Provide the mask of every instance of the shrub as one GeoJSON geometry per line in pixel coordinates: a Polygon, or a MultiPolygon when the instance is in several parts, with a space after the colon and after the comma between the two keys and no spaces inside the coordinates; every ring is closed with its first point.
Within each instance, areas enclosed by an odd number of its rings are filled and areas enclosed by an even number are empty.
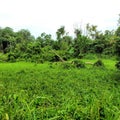
{"type": "Polygon", "coordinates": [[[56,62],[60,61],[59,57],[56,55],[55,55],[51,58],[50,62],[56,62]]]}
{"type": "Polygon", "coordinates": [[[93,65],[93,66],[100,67],[104,67],[104,62],[103,64],[102,60],[97,60],[93,65]]]}
{"type": "Polygon", "coordinates": [[[6,62],[7,60],[7,55],[5,54],[0,54],[0,62],[6,62]]]}
{"type": "Polygon", "coordinates": [[[120,71],[120,61],[118,61],[115,65],[117,69],[119,69],[120,71]]]}
{"type": "Polygon", "coordinates": [[[30,62],[39,63],[44,63],[44,59],[40,56],[38,55],[34,55],[30,58],[30,62]]]}
{"type": "Polygon", "coordinates": [[[85,68],[85,63],[79,60],[73,60],[72,63],[76,68],[85,68]]]}
{"type": "Polygon", "coordinates": [[[9,60],[10,59],[9,61],[11,62],[15,62],[16,60],[14,56],[10,56],[9,60]]]}
{"type": "Polygon", "coordinates": [[[78,56],[79,59],[82,59],[84,56],[85,55],[80,53],[78,56]]]}
{"type": "Polygon", "coordinates": [[[94,54],[89,54],[91,53],[87,54],[84,56],[84,60],[85,59],[93,60],[97,58],[98,57],[94,54]]]}
{"type": "Polygon", "coordinates": [[[65,62],[62,63],[62,68],[65,69],[70,69],[74,67],[71,63],[65,62]]]}
{"type": "Polygon", "coordinates": [[[16,60],[15,55],[14,53],[9,53],[8,56],[8,61],[13,62],[17,61],[16,60]]]}

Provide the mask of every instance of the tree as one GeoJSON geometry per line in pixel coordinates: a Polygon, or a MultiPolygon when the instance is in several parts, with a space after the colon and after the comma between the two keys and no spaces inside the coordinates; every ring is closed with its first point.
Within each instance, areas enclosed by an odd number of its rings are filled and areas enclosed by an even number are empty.
{"type": "Polygon", "coordinates": [[[16,43],[27,43],[35,40],[34,36],[31,35],[30,31],[25,29],[22,29],[16,33],[16,43]]]}
{"type": "Polygon", "coordinates": [[[108,31],[110,30],[105,30],[104,35],[103,33],[105,47],[104,52],[104,54],[110,55],[114,55],[115,53],[115,48],[116,38],[115,31],[114,30],[108,31]]]}
{"type": "Polygon", "coordinates": [[[74,46],[73,44],[74,50],[74,57],[78,57],[83,54],[87,52],[88,46],[90,42],[90,38],[89,40],[86,36],[82,35],[82,30],[80,29],[75,29],[75,32],[74,32],[76,36],[74,40],[74,46]]]}
{"type": "Polygon", "coordinates": [[[99,40],[96,41],[92,44],[95,46],[93,46],[96,53],[101,54],[102,54],[105,47],[105,43],[104,45],[103,41],[99,40]]]}
{"type": "Polygon", "coordinates": [[[116,40],[115,47],[116,54],[117,54],[120,59],[120,38],[119,36],[116,40]]]}
{"type": "Polygon", "coordinates": [[[100,33],[101,32],[97,30],[97,26],[95,25],[90,25],[89,22],[86,26],[87,33],[87,37],[88,37],[94,40],[98,38],[100,33]]]}
{"type": "Polygon", "coordinates": [[[41,34],[39,37],[37,37],[36,41],[39,42],[40,46],[43,47],[48,46],[52,46],[54,41],[52,40],[52,36],[50,34],[42,33],[41,34]]]}
{"type": "Polygon", "coordinates": [[[119,13],[118,26],[118,27],[116,31],[115,30],[116,40],[115,47],[115,51],[119,58],[120,58],[120,15],[119,13]]]}
{"type": "Polygon", "coordinates": [[[120,13],[119,16],[117,23],[118,21],[117,25],[118,24],[119,27],[120,25],[120,13]]]}
{"type": "Polygon", "coordinates": [[[115,32],[116,36],[120,37],[120,25],[115,32]]]}
{"type": "Polygon", "coordinates": [[[0,32],[0,43],[1,51],[2,49],[3,53],[7,53],[5,52],[9,51],[9,49],[12,44],[12,43],[15,39],[15,33],[14,33],[12,28],[8,27],[2,29],[1,27],[0,32]]]}
{"type": "Polygon", "coordinates": [[[61,50],[67,50],[69,46],[67,45],[70,45],[71,41],[72,43],[72,38],[67,34],[69,33],[65,31],[65,27],[63,26],[59,28],[56,33],[57,37],[58,44],[56,45],[60,45],[57,47],[61,50]]]}
{"type": "Polygon", "coordinates": [[[56,35],[57,35],[57,39],[58,41],[62,39],[65,34],[65,28],[66,27],[62,26],[57,30],[56,35]]]}

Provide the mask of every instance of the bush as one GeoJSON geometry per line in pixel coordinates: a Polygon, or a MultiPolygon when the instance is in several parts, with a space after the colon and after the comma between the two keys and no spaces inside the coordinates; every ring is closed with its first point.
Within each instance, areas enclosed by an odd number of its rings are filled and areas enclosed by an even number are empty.
{"type": "Polygon", "coordinates": [[[82,59],[85,55],[80,53],[78,56],[79,59],[82,59]]]}
{"type": "Polygon", "coordinates": [[[85,63],[79,60],[73,60],[72,63],[76,68],[85,68],[85,63]]]}
{"type": "Polygon", "coordinates": [[[87,54],[84,56],[84,60],[85,59],[93,60],[97,58],[98,57],[94,54],[89,54],[91,53],[87,54]]]}
{"type": "Polygon", "coordinates": [[[8,59],[6,54],[0,54],[0,62],[6,62],[7,60],[8,59]]]}
{"type": "Polygon", "coordinates": [[[8,61],[13,62],[17,61],[16,60],[15,55],[14,53],[9,53],[8,56],[8,61]]]}
{"type": "Polygon", "coordinates": [[[59,57],[57,55],[53,55],[55,56],[52,56],[50,62],[56,62],[60,61],[59,57]]]}
{"type": "Polygon", "coordinates": [[[120,61],[118,61],[115,65],[117,69],[119,69],[120,71],[120,61]]]}
{"type": "Polygon", "coordinates": [[[10,56],[9,61],[11,62],[15,62],[16,60],[14,56],[10,56]]]}
{"type": "Polygon", "coordinates": [[[62,63],[62,68],[65,69],[70,69],[74,67],[71,63],[65,62],[62,63]]]}
{"type": "Polygon", "coordinates": [[[44,59],[40,56],[38,55],[34,55],[30,58],[30,62],[39,63],[44,63],[44,59]]]}
{"type": "Polygon", "coordinates": [[[102,60],[100,60],[96,61],[93,65],[93,66],[100,67],[104,67],[104,62],[103,64],[102,60]]]}

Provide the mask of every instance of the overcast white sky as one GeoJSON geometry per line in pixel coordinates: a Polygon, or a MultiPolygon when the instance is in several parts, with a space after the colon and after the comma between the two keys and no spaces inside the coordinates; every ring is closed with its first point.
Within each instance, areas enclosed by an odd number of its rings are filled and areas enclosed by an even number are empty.
{"type": "Polygon", "coordinates": [[[59,27],[64,25],[66,28],[66,30],[72,34],[73,29],[76,27],[84,26],[84,24],[89,23],[98,26],[99,30],[112,29],[116,28],[118,17],[119,12],[120,14],[120,0],[0,0],[0,27],[4,27],[8,26],[12,28],[16,31],[22,29],[29,29],[33,36],[38,36],[43,32],[54,35],[56,31],[59,27]]]}

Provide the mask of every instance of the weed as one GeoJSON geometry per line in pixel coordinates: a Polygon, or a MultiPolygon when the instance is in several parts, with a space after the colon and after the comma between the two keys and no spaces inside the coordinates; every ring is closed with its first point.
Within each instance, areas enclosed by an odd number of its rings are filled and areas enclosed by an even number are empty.
{"type": "Polygon", "coordinates": [[[47,63],[34,65],[34,63],[26,63],[22,62],[14,63],[0,63],[0,119],[21,120],[38,120],[36,119],[43,120],[84,120],[115,120],[119,119],[120,113],[120,107],[119,103],[120,99],[119,92],[120,94],[120,87],[118,79],[119,79],[119,71],[116,74],[116,70],[117,69],[113,68],[115,62],[108,60],[103,60],[105,64],[107,69],[100,69],[92,67],[87,67],[88,65],[83,69],[75,69],[80,68],[84,66],[84,62],[73,60],[75,62],[71,62],[59,63],[61,62],[53,63],[47,63]],[[60,67],[63,65],[65,67],[60,67]],[[114,77],[117,75],[118,77],[114,77]]]}
{"type": "Polygon", "coordinates": [[[93,66],[100,67],[104,67],[104,62],[103,64],[102,60],[97,60],[93,65],[93,66]]]}

